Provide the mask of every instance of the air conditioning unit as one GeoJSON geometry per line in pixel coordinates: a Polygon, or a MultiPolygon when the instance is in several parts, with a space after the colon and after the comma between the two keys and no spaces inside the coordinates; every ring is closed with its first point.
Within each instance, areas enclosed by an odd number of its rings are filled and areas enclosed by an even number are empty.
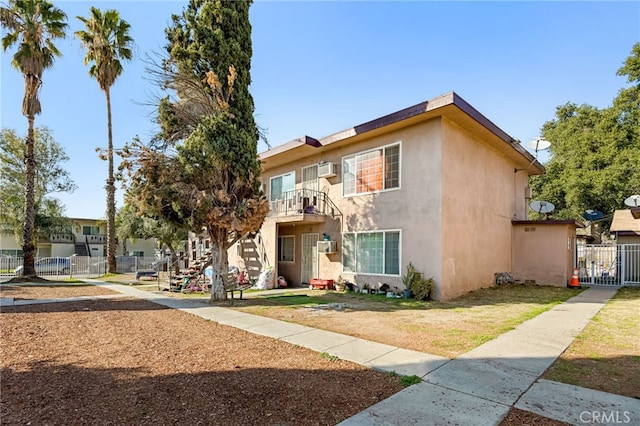
{"type": "Polygon", "coordinates": [[[330,254],[335,253],[337,252],[337,248],[336,241],[318,241],[317,243],[317,247],[318,253],[323,254],[330,254]]]}
{"type": "Polygon", "coordinates": [[[333,177],[337,175],[337,165],[332,162],[324,162],[318,164],[318,177],[328,178],[333,177]]]}

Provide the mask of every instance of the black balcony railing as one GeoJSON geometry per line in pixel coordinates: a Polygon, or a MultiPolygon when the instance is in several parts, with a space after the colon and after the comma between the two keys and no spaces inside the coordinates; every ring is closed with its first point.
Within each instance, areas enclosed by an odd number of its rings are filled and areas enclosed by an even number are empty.
{"type": "Polygon", "coordinates": [[[318,191],[306,189],[299,189],[280,193],[276,200],[270,200],[270,211],[269,216],[277,216],[297,214],[310,214],[327,215],[334,218],[341,215],[340,211],[326,193],[318,191]]]}

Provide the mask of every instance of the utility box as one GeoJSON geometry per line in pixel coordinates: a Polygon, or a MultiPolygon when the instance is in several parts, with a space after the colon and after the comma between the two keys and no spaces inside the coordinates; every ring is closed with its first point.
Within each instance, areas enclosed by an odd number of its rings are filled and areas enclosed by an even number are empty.
{"type": "Polygon", "coordinates": [[[338,252],[337,251],[337,246],[336,241],[318,241],[317,244],[317,249],[318,253],[330,254],[338,252]]]}

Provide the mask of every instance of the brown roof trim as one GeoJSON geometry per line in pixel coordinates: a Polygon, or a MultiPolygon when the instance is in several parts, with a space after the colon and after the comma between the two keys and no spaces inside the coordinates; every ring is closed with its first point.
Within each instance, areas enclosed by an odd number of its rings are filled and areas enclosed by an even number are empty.
{"type": "Polygon", "coordinates": [[[640,219],[640,207],[633,207],[629,210],[631,210],[631,213],[635,220],[636,219],[640,219]]]}
{"type": "Polygon", "coordinates": [[[311,147],[316,148],[322,147],[322,143],[317,139],[314,138],[307,135],[304,135],[298,138],[281,145],[271,148],[266,151],[259,153],[259,157],[262,159],[282,153],[298,147],[307,145],[311,147]]]}
{"type": "MultiPolygon", "coordinates": [[[[312,139],[323,146],[386,126],[441,108],[452,105],[458,108],[470,117],[506,143],[531,163],[529,167],[534,166],[544,173],[544,166],[532,155],[515,139],[510,136],[453,91],[434,98],[355,126],[324,137],[319,141],[312,139]]],[[[309,136],[305,136],[258,154],[261,159],[267,158],[300,146],[306,142],[300,143],[309,136]]],[[[315,147],[319,146],[308,144],[315,147]]]]}
{"type": "Polygon", "coordinates": [[[372,120],[322,138],[323,145],[327,145],[353,136],[371,131],[403,120],[408,119],[433,110],[450,105],[455,105],[455,100],[457,96],[454,92],[450,92],[432,99],[403,109],[372,120]]]}
{"type": "Polygon", "coordinates": [[[556,220],[550,219],[552,220],[512,220],[512,225],[574,225],[579,228],[584,228],[583,224],[572,219],[566,220],[556,220]]]}

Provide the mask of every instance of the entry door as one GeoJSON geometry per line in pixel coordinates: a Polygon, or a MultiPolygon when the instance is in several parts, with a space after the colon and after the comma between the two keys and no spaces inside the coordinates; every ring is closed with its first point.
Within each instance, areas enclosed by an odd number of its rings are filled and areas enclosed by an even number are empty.
{"type": "Polygon", "coordinates": [[[301,272],[301,283],[305,284],[309,284],[312,278],[316,278],[318,275],[317,249],[318,233],[312,233],[310,234],[302,234],[301,272]]]}
{"type": "Polygon", "coordinates": [[[302,181],[303,197],[309,197],[312,204],[316,204],[316,200],[313,199],[316,195],[319,190],[318,173],[318,165],[313,165],[302,168],[302,181]]]}
{"type": "Polygon", "coordinates": [[[302,167],[302,188],[314,191],[319,191],[318,174],[318,165],[311,165],[313,166],[302,167]]]}

